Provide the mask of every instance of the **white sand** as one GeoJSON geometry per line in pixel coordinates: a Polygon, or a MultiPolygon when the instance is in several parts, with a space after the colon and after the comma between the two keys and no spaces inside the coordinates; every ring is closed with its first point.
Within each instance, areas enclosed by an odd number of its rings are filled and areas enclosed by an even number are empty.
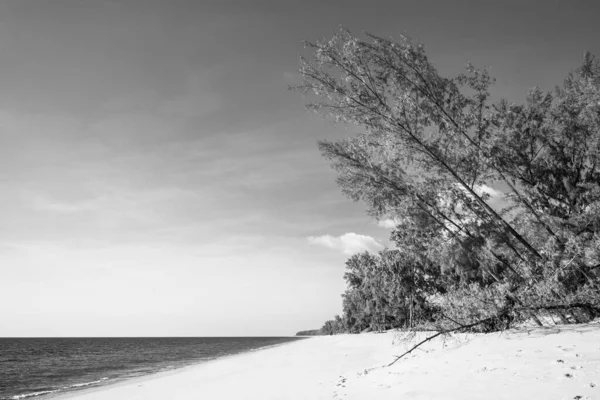
{"type": "Polygon", "coordinates": [[[73,397],[82,400],[219,399],[349,399],[461,399],[600,399],[600,323],[531,330],[509,331],[501,334],[479,335],[460,335],[451,339],[431,341],[423,350],[418,350],[390,367],[380,367],[392,361],[395,354],[401,354],[409,344],[393,333],[318,337],[209,362],[170,373],[102,388],[94,391],[76,393],[73,397]]]}

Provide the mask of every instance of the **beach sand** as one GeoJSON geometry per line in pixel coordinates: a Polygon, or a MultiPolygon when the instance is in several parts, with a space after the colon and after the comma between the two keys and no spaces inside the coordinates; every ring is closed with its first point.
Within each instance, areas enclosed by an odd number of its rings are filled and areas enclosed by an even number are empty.
{"type": "Polygon", "coordinates": [[[461,399],[600,399],[600,322],[590,324],[534,329],[524,329],[484,335],[464,334],[435,340],[389,367],[383,367],[418,340],[423,339],[428,333],[420,333],[411,339],[394,332],[316,337],[204,363],[173,372],[125,382],[121,384],[60,396],[82,400],[221,399],[367,399],[461,399]]]}

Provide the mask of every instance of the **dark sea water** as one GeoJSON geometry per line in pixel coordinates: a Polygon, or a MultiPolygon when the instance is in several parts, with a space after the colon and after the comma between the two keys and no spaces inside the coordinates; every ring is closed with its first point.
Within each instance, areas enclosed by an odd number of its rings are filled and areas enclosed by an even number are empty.
{"type": "Polygon", "coordinates": [[[296,340],[292,337],[206,337],[194,338],[181,337],[177,338],[0,338],[0,399],[20,399],[52,396],[60,393],[113,383],[120,380],[172,369],[221,357],[296,340]]]}

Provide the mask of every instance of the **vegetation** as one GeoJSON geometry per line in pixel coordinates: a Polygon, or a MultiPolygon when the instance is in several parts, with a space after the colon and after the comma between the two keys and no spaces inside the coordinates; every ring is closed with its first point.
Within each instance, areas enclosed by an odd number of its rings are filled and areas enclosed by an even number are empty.
{"type": "Polygon", "coordinates": [[[315,336],[322,335],[321,330],[317,329],[318,330],[310,330],[300,331],[296,333],[296,336],[315,336]]]}
{"type": "Polygon", "coordinates": [[[359,126],[362,133],[344,140],[319,142],[319,149],[338,173],[337,183],[349,198],[365,203],[368,213],[376,219],[390,218],[397,224],[390,237],[396,247],[373,254],[365,253],[352,256],[346,263],[347,290],[343,295],[343,315],[327,322],[320,332],[326,334],[385,329],[393,327],[447,329],[464,327],[485,331],[501,329],[518,320],[532,320],[541,325],[549,317],[563,323],[582,322],[600,316],[600,63],[587,53],[582,64],[551,94],[533,88],[524,104],[491,103],[489,90],[494,81],[487,72],[468,65],[464,73],[454,77],[441,76],[427,58],[424,47],[402,37],[399,42],[369,34],[362,40],[343,30],[331,39],[306,44],[313,54],[301,60],[302,84],[294,88],[305,93],[310,101],[308,108],[339,123],[359,126]],[[501,209],[491,201],[499,190],[507,206],[501,209]]]}

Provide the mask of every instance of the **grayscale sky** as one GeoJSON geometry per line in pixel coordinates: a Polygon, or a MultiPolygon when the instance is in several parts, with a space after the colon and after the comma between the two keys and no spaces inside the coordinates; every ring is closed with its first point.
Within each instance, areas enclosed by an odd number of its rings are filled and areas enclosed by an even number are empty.
{"type": "Polygon", "coordinates": [[[344,262],[350,253],[366,249],[375,250],[386,244],[390,226],[368,219],[362,206],[344,198],[334,183],[335,176],[317,152],[316,140],[350,134],[304,111],[302,95],[285,90],[294,81],[303,41],[332,35],[340,23],[356,33],[366,30],[383,36],[405,33],[425,43],[431,58],[443,74],[457,74],[467,61],[488,67],[497,80],[494,95],[521,102],[531,85],[551,89],[579,64],[585,49],[600,55],[600,2],[594,1],[279,1],[54,1],[17,0],[0,2],[0,336],[169,336],[290,335],[301,329],[314,329],[341,310],[344,262]]]}

